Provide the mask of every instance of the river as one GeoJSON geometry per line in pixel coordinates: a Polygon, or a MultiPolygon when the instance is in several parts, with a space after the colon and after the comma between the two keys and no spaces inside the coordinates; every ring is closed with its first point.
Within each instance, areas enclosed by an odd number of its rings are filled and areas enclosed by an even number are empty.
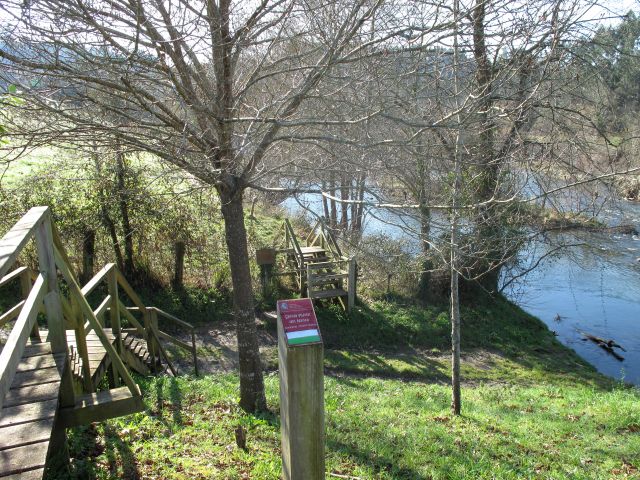
{"type": "MultiPolygon", "coordinates": [[[[640,386],[640,238],[634,235],[583,233],[567,238],[566,233],[562,240],[583,245],[568,248],[560,253],[543,259],[538,267],[506,287],[503,294],[533,315],[541,319],[558,337],[561,342],[574,350],[603,374],[640,386]],[[606,339],[613,339],[627,350],[619,352],[623,360],[617,359],[594,343],[584,340],[583,332],[606,339]]],[[[366,217],[364,234],[384,234],[394,238],[407,240],[407,230],[418,229],[413,219],[386,212],[379,212],[376,219],[372,214],[366,217]]],[[[599,209],[598,219],[610,225],[631,224],[640,230],[640,203],[618,201],[616,206],[599,209]]],[[[521,270],[539,260],[551,248],[545,243],[534,243],[525,251],[519,252],[521,270]]],[[[285,200],[284,207],[293,212],[302,210],[303,206],[314,212],[322,212],[321,203],[317,198],[306,197],[299,202],[292,198],[285,200]]],[[[511,271],[502,275],[503,282],[515,272],[511,271]]]]}

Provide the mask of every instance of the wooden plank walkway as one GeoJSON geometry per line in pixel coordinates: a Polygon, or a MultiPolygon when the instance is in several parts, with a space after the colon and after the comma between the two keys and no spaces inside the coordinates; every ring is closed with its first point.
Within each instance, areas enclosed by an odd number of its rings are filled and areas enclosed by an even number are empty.
{"type": "Polygon", "coordinates": [[[52,354],[50,343],[29,339],[9,392],[5,397],[3,407],[0,413],[0,476],[3,480],[17,478],[25,479],[42,478],[49,448],[50,439],[56,417],[61,376],[66,361],[65,354],[52,354]]]}

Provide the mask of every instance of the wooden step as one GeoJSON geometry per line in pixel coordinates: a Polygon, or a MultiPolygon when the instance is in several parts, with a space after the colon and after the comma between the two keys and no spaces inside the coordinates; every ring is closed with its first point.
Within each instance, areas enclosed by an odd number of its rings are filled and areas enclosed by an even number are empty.
{"type": "Polygon", "coordinates": [[[144,410],[144,404],[142,396],[132,394],[127,387],[121,387],[113,389],[85,395],[76,398],[76,404],[72,407],[60,408],[58,413],[61,423],[67,428],[135,413],[144,410]]]}
{"type": "Polygon", "coordinates": [[[347,296],[349,294],[345,290],[341,289],[331,289],[329,290],[318,290],[314,291],[312,290],[309,294],[309,298],[314,299],[332,298],[337,297],[347,296]]]}
{"type": "Polygon", "coordinates": [[[322,253],[326,253],[326,249],[323,248],[318,246],[313,246],[309,247],[301,247],[300,249],[303,254],[311,254],[322,253]]]}
{"type": "Polygon", "coordinates": [[[312,274],[310,279],[313,285],[321,285],[327,283],[333,283],[340,280],[348,278],[349,274],[348,273],[326,273],[312,274]]]}

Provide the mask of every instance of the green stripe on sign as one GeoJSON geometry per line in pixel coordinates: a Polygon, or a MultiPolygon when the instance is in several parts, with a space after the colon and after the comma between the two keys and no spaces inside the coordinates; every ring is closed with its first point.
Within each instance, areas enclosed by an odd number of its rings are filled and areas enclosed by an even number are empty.
{"type": "Polygon", "coordinates": [[[311,336],[295,338],[289,338],[288,341],[289,344],[292,345],[307,343],[320,342],[321,338],[317,335],[313,335],[311,336]]]}

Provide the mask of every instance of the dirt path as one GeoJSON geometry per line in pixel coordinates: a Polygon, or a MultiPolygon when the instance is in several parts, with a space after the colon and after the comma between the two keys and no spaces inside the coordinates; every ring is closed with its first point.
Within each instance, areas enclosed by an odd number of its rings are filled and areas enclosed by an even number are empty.
{"type": "MultiPolygon", "coordinates": [[[[196,346],[198,354],[198,363],[201,374],[235,372],[238,368],[238,350],[235,326],[235,322],[230,319],[210,325],[196,327],[196,346]]],[[[277,353],[277,338],[267,326],[267,322],[274,321],[266,317],[256,319],[261,356],[265,365],[269,366],[277,353]]],[[[182,353],[176,360],[179,370],[183,372],[193,371],[192,359],[182,353]]],[[[178,336],[184,341],[190,343],[192,338],[178,336]]]]}

